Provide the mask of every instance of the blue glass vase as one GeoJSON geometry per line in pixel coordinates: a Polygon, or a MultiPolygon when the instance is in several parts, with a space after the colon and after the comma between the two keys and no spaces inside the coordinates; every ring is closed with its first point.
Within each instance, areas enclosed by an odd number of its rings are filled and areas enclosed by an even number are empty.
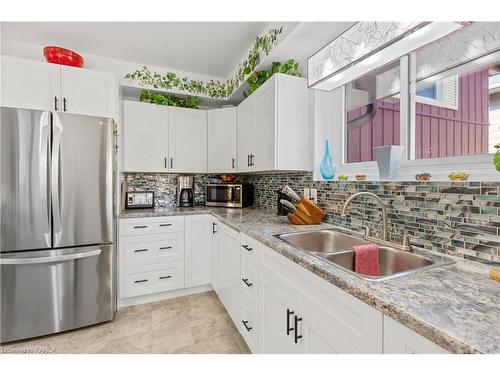
{"type": "Polygon", "coordinates": [[[329,141],[325,139],[325,150],[323,159],[320,165],[320,170],[322,177],[326,180],[331,180],[333,179],[335,175],[336,167],[330,155],[330,150],[329,141]]]}

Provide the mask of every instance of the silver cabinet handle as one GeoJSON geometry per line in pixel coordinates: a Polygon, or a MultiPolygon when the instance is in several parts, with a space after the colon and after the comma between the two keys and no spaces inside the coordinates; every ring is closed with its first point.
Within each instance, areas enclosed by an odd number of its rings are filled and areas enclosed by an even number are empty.
{"type": "Polygon", "coordinates": [[[51,175],[52,197],[53,225],[54,247],[60,246],[59,245],[63,230],[61,220],[60,200],[59,189],[60,181],[59,176],[60,154],[60,147],[63,128],[58,115],[54,112],[53,117],[52,151],[51,166],[51,175]]]}
{"type": "Polygon", "coordinates": [[[250,287],[254,284],[248,281],[250,280],[247,278],[242,278],[242,281],[247,285],[245,286],[250,287]]]}
{"type": "Polygon", "coordinates": [[[164,161],[164,168],[167,169],[167,159],[165,156],[164,161]]]}
{"type": "Polygon", "coordinates": [[[164,224],[159,224],[160,227],[165,227],[172,226],[172,224],[170,223],[166,223],[164,224]]]}
{"type": "Polygon", "coordinates": [[[170,161],[170,168],[173,169],[173,159],[171,156],[170,161]]]}
{"type": "Polygon", "coordinates": [[[232,169],[236,168],[235,167],[235,158],[232,158],[232,169]]]}
{"type": "Polygon", "coordinates": [[[160,276],[159,278],[160,280],[172,278],[172,276],[170,275],[166,275],[168,276],[160,276]]]}
{"type": "Polygon", "coordinates": [[[148,279],[143,279],[139,280],[135,280],[134,283],[143,283],[148,281],[148,279]]]}
{"type": "Polygon", "coordinates": [[[250,252],[254,249],[253,248],[248,246],[249,245],[243,244],[242,247],[248,251],[250,252]]]}
{"type": "Polygon", "coordinates": [[[147,225],[138,225],[133,227],[136,229],[140,229],[147,228],[147,225]]]}
{"type": "Polygon", "coordinates": [[[133,251],[136,253],[142,252],[146,252],[149,250],[146,248],[144,249],[137,249],[133,251]]]}
{"type": "Polygon", "coordinates": [[[58,109],[58,100],[57,96],[54,96],[54,110],[57,111],[58,109]]]}
{"type": "Polygon", "coordinates": [[[66,112],[67,110],[67,101],[65,97],[63,97],[63,111],[66,112]]]}
{"type": "Polygon", "coordinates": [[[161,250],[173,249],[172,248],[172,246],[167,246],[163,247],[158,248],[161,250]]]}
{"type": "Polygon", "coordinates": [[[52,256],[46,256],[27,258],[0,258],[0,264],[5,265],[21,265],[34,264],[51,263],[67,261],[97,256],[101,254],[101,249],[96,249],[94,250],[71,254],[60,255],[52,256]]]}

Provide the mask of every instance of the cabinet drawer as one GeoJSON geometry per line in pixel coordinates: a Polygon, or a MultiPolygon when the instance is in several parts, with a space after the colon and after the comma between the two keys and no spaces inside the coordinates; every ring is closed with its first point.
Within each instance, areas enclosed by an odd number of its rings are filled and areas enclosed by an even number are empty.
{"type": "Polygon", "coordinates": [[[258,269],[253,263],[249,262],[241,262],[241,292],[242,300],[251,303],[256,303],[257,299],[258,287],[258,269]]]}
{"type": "Polygon", "coordinates": [[[258,341],[258,334],[259,330],[258,319],[258,309],[256,305],[246,304],[248,303],[242,303],[242,316],[240,324],[239,330],[246,342],[252,353],[255,353],[258,341]]]}
{"type": "Polygon", "coordinates": [[[139,265],[155,264],[175,261],[184,259],[184,234],[182,233],[174,233],[158,234],[139,236],[135,236],[121,237],[119,250],[121,267],[129,267],[139,265]]]}
{"type": "Polygon", "coordinates": [[[241,246],[242,262],[251,262],[257,265],[257,254],[258,242],[254,239],[242,233],[241,234],[241,246]]]}
{"type": "Polygon", "coordinates": [[[149,294],[184,288],[184,261],[178,261],[169,263],[145,266],[130,267],[122,270],[121,275],[121,290],[120,297],[123,298],[149,294]]]}
{"type": "Polygon", "coordinates": [[[126,236],[164,233],[183,232],[184,230],[184,217],[160,217],[156,218],[124,219],[120,220],[120,236],[126,236]]]}

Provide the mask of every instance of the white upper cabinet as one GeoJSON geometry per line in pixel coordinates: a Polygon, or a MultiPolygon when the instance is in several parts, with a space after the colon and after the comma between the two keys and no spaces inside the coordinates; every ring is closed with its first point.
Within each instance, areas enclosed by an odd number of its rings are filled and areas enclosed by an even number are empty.
{"type": "Polygon", "coordinates": [[[52,110],[71,113],[112,118],[116,118],[116,107],[117,89],[115,75],[109,73],[42,62],[6,56],[2,56],[1,105],[5,106],[43,110],[52,110]]]}
{"type": "Polygon", "coordinates": [[[40,110],[57,110],[56,105],[61,107],[62,103],[57,103],[60,99],[60,66],[36,61],[17,58],[6,56],[1,56],[1,105],[8,107],[24,108],[40,110]]]}
{"type": "Polygon", "coordinates": [[[262,85],[255,93],[255,128],[257,143],[256,141],[254,155],[251,161],[252,168],[259,171],[263,171],[276,169],[276,161],[275,154],[277,149],[276,138],[276,123],[277,125],[276,111],[277,79],[271,78],[262,85]]]}
{"type": "Polygon", "coordinates": [[[207,111],[192,109],[173,107],[169,107],[169,166],[171,172],[179,173],[207,173],[207,111]]]}
{"type": "Polygon", "coordinates": [[[236,107],[210,110],[208,112],[208,171],[211,173],[225,173],[236,172],[236,162],[237,158],[236,151],[236,107]]]}
{"type": "Polygon", "coordinates": [[[67,66],[61,66],[61,86],[62,108],[60,110],[71,113],[114,118],[116,113],[116,89],[117,91],[115,75],[103,72],[67,66]]]}
{"type": "Polygon", "coordinates": [[[237,164],[237,172],[245,172],[252,171],[251,160],[252,157],[255,152],[256,134],[255,121],[255,97],[252,95],[240,104],[237,108],[237,153],[238,157],[237,164]]]}
{"type": "Polygon", "coordinates": [[[159,105],[125,100],[124,105],[123,148],[123,161],[124,163],[123,170],[129,172],[168,172],[168,107],[159,105]]]}
{"type": "Polygon", "coordinates": [[[309,103],[306,79],[282,74],[275,74],[250,96],[238,106],[238,172],[255,171],[284,170],[309,170],[309,136],[308,113],[309,103]]]}

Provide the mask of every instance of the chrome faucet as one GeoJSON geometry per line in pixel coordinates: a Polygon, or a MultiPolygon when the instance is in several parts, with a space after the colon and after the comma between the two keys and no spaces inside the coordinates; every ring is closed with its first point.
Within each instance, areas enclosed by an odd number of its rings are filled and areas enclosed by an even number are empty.
{"type": "MultiPolygon", "coordinates": [[[[342,209],[341,215],[342,217],[346,217],[346,209],[350,202],[354,199],[360,196],[366,196],[374,198],[379,204],[382,210],[383,229],[382,238],[385,241],[387,241],[387,213],[385,205],[381,199],[376,195],[374,193],[368,192],[359,192],[352,194],[346,201],[342,209]]],[[[369,235],[369,231],[367,231],[367,235],[369,235]]]]}

